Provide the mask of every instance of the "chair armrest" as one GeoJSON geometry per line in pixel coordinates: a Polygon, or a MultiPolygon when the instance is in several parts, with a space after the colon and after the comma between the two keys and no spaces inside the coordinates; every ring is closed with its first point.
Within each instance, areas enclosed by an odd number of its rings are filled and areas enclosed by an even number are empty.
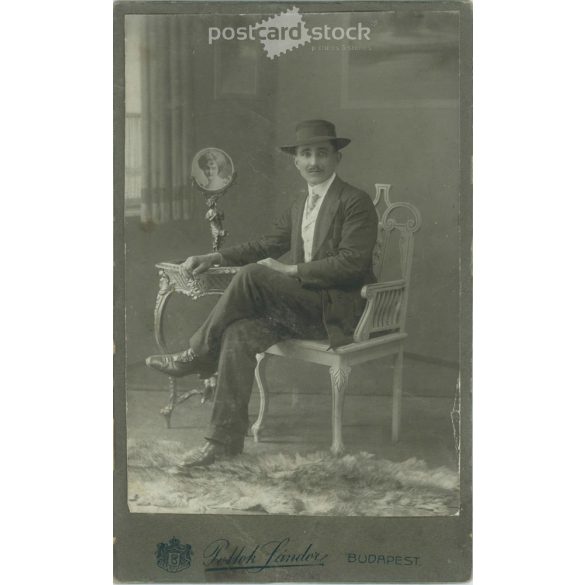
{"type": "Polygon", "coordinates": [[[360,293],[363,299],[373,299],[380,294],[385,291],[401,289],[405,289],[406,282],[403,278],[399,280],[378,283],[368,284],[363,286],[360,293]]]}
{"type": "Polygon", "coordinates": [[[354,341],[358,342],[368,340],[373,333],[388,332],[400,332],[404,327],[404,320],[405,316],[403,311],[406,288],[406,282],[403,278],[399,280],[364,285],[361,290],[361,296],[367,301],[364,311],[354,333],[354,341]]]}

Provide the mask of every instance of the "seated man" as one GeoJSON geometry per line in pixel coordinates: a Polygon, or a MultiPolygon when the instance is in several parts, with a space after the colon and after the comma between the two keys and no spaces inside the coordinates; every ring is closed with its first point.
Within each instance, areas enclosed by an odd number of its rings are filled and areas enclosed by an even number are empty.
{"type": "Polygon", "coordinates": [[[235,455],[241,453],[248,428],[248,405],[254,380],[255,356],[279,341],[289,338],[329,339],[330,347],[336,347],[350,342],[365,303],[359,294],[362,286],[375,280],[372,270],[372,255],[377,236],[378,218],[370,196],[336,177],[335,170],[341,158],[340,150],[349,144],[349,139],[337,137],[334,124],[323,120],[311,120],[297,124],[295,144],[280,148],[293,156],[295,165],[308,185],[308,193],[299,198],[274,224],[271,231],[259,239],[224,249],[219,253],[190,257],[180,266],[185,275],[202,273],[213,265],[242,265],[206,320],[190,339],[189,348],[176,354],[152,356],[146,359],[147,365],[171,376],[179,377],[196,373],[205,378],[218,371],[217,385],[210,425],[205,444],[195,456],[183,462],[183,467],[210,465],[218,454],[235,455]],[[292,264],[284,264],[276,259],[287,252],[291,252],[292,264]]]}

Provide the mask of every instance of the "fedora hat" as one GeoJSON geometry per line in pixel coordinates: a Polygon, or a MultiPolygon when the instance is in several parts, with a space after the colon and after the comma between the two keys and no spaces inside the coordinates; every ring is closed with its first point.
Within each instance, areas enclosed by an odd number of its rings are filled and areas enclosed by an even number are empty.
{"type": "Polygon", "coordinates": [[[324,141],[329,141],[333,142],[338,150],[343,148],[350,143],[350,139],[346,138],[337,137],[334,124],[325,120],[307,120],[299,123],[296,128],[296,141],[292,144],[280,147],[281,150],[289,154],[296,154],[296,148],[299,146],[313,144],[324,141]]]}

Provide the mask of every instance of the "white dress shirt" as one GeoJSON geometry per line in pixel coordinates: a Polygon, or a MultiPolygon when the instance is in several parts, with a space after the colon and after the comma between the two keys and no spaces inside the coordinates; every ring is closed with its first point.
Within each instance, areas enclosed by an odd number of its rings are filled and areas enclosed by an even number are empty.
{"type": "Polygon", "coordinates": [[[316,222],[320,208],[329,188],[336,177],[336,173],[333,173],[331,177],[322,183],[312,186],[308,185],[309,194],[305,203],[302,224],[302,236],[305,262],[310,262],[312,258],[312,252],[314,233],[316,222]]]}

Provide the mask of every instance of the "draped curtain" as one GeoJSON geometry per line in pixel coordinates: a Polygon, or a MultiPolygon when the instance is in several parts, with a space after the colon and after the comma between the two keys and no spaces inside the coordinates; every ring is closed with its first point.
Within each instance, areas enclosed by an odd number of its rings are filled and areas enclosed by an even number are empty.
{"type": "Polygon", "coordinates": [[[140,30],[142,166],[142,180],[140,213],[142,222],[164,222],[173,219],[189,219],[192,214],[192,189],[190,183],[190,166],[192,157],[194,104],[193,99],[193,19],[164,15],[150,16],[143,19],[140,30]]]}

